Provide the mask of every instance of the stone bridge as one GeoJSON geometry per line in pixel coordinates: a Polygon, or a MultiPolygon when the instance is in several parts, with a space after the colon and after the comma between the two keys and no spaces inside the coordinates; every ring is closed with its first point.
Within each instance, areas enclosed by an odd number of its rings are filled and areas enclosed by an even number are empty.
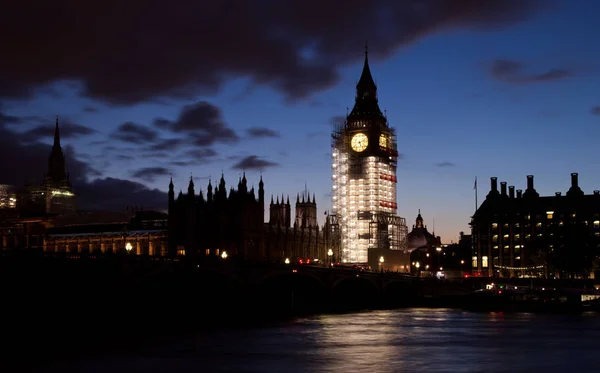
{"type": "Polygon", "coordinates": [[[184,313],[220,316],[239,317],[240,313],[250,314],[295,314],[305,312],[344,311],[356,309],[370,309],[382,307],[399,307],[412,304],[419,292],[419,283],[409,274],[373,272],[342,268],[332,268],[309,265],[279,264],[264,262],[248,262],[211,258],[193,262],[184,259],[128,255],[88,255],[84,253],[44,253],[43,256],[4,259],[0,261],[7,277],[18,276],[30,280],[31,291],[48,291],[42,289],[52,289],[54,298],[61,294],[61,299],[72,299],[75,293],[78,297],[89,296],[98,304],[109,305],[119,299],[119,306],[127,304],[133,309],[140,309],[139,314],[145,317],[162,317],[184,313]]]}

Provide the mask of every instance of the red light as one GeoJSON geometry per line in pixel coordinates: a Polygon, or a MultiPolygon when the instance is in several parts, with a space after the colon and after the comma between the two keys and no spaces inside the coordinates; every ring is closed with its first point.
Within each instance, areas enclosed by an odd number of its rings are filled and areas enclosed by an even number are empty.
{"type": "Polygon", "coordinates": [[[303,260],[301,258],[299,261],[299,264],[303,264],[303,260]]]}

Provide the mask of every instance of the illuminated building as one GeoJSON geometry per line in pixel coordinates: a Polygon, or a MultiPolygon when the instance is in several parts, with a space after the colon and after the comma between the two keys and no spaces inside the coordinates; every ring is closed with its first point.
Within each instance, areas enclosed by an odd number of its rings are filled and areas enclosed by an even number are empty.
{"type": "Polygon", "coordinates": [[[6,185],[0,184],[0,209],[12,209],[16,208],[16,196],[15,187],[11,185],[6,185]]]}
{"type": "Polygon", "coordinates": [[[369,263],[369,249],[381,250],[406,251],[406,238],[407,230],[405,219],[397,216],[397,186],[396,167],[398,155],[395,131],[390,125],[378,106],[377,89],[371,74],[366,53],[362,74],[356,88],[355,105],[342,126],[338,124],[332,135],[333,214],[339,227],[341,239],[341,253],[342,263],[369,263]]]}
{"type": "Polygon", "coordinates": [[[491,188],[484,201],[478,208],[471,220],[473,249],[472,254],[472,265],[473,271],[489,276],[511,277],[536,276],[588,276],[594,268],[594,263],[600,259],[598,250],[600,242],[600,191],[596,190],[591,194],[585,195],[579,186],[577,173],[571,173],[571,186],[565,195],[559,192],[552,196],[540,196],[534,187],[534,175],[527,175],[527,187],[524,192],[516,189],[505,182],[501,182],[499,191],[496,177],[491,177],[491,188]]]}
{"type": "Polygon", "coordinates": [[[24,191],[19,195],[19,209],[24,213],[28,215],[59,214],[73,212],[76,210],[76,197],[72,190],[72,186],[65,165],[65,159],[60,142],[59,124],[57,117],[52,150],[48,160],[48,170],[41,185],[32,185],[25,187],[24,191]]]}

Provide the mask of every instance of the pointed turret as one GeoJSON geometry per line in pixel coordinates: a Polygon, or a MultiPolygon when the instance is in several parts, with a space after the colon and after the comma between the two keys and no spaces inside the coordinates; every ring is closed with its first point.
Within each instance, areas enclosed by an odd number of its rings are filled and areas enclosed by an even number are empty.
{"type": "Polygon", "coordinates": [[[316,204],[316,196],[314,192],[313,194],[313,198],[312,203],[315,204],[316,204]]]}
{"type": "Polygon", "coordinates": [[[212,202],[213,196],[213,189],[210,177],[209,176],[209,181],[207,189],[207,202],[212,202]]]}
{"type": "Polygon", "coordinates": [[[190,179],[188,187],[188,196],[193,197],[195,194],[193,178],[194,177],[190,176],[190,179]]]}
{"type": "Polygon", "coordinates": [[[169,209],[171,208],[172,204],[174,201],[174,186],[172,178],[172,176],[171,176],[169,185],[168,198],[168,205],[169,209]]]}
{"type": "Polygon", "coordinates": [[[290,206],[289,195],[287,196],[286,205],[289,207],[290,206]]]}
{"type": "Polygon", "coordinates": [[[264,210],[264,183],[261,174],[260,178],[258,195],[259,199],[259,203],[263,205],[263,212],[264,210]]]}
{"type": "Polygon", "coordinates": [[[385,125],[386,121],[378,105],[377,92],[377,88],[370,70],[368,56],[368,48],[365,44],[365,58],[362,73],[356,87],[356,91],[355,104],[351,112],[348,116],[347,125],[353,123],[352,119],[358,119],[362,118],[371,119],[382,119],[385,125]]]}
{"type": "Polygon", "coordinates": [[[274,205],[274,199],[272,194],[271,196],[271,200],[270,204],[273,205],[274,205]]]}
{"type": "Polygon", "coordinates": [[[243,175],[241,181],[242,190],[245,192],[247,192],[247,181],[245,173],[245,171],[244,170],[243,175]]]}

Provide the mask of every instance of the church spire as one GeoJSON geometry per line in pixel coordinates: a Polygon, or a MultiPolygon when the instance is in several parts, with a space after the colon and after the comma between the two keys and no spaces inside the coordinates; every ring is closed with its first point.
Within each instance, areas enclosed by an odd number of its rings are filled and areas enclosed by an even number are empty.
{"type": "Polygon", "coordinates": [[[46,176],[48,180],[54,183],[68,183],[67,175],[65,169],[65,159],[60,143],[59,124],[57,115],[56,120],[54,136],[54,143],[48,161],[48,170],[46,176]]]}
{"type": "Polygon", "coordinates": [[[57,148],[60,148],[60,143],[59,124],[59,118],[57,115],[56,120],[54,136],[54,142],[53,146],[57,148]]]}

